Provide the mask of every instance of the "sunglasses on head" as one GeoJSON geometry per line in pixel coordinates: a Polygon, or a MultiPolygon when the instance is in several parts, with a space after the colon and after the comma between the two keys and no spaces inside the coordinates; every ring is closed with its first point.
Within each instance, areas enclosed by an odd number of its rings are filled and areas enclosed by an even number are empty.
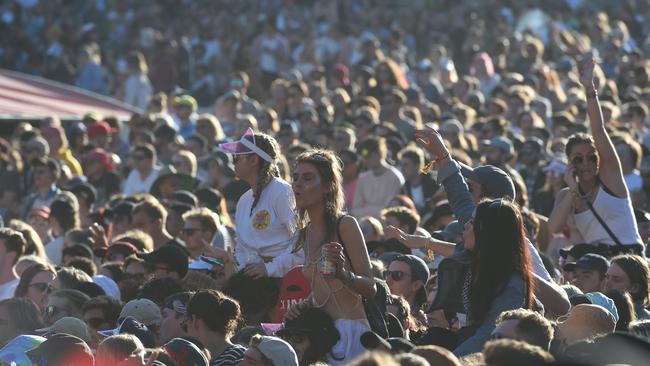
{"type": "Polygon", "coordinates": [[[383,272],[383,276],[386,281],[389,277],[390,278],[394,281],[399,281],[408,274],[402,271],[393,271],[387,270],[383,272]]]}
{"type": "MultiPolygon", "coordinates": [[[[576,166],[581,164],[586,160],[581,156],[575,156],[571,161],[572,165],[576,166]]],[[[596,163],[598,160],[598,156],[595,154],[591,154],[586,156],[586,159],[588,161],[591,163],[596,163]]]]}

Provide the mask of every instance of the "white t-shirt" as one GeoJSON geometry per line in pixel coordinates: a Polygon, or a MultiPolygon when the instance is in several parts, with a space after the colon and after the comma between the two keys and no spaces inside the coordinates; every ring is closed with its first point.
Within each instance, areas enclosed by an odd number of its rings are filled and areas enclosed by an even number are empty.
{"type": "Polygon", "coordinates": [[[149,193],[151,187],[158,176],[159,172],[161,168],[156,166],[149,175],[146,179],[142,180],[139,172],[135,168],[130,172],[125,183],[123,192],[125,196],[130,196],[136,193],[149,193]]]}
{"type": "Polygon", "coordinates": [[[304,255],[301,249],[296,253],[291,253],[297,238],[297,220],[295,208],[295,198],[291,186],[286,182],[275,177],[264,189],[257,204],[251,213],[252,204],[254,200],[252,190],[248,190],[238,201],[235,217],[237,236],[235,251],[235,256],[239,269],[244,268],[247,264],[262,263],[261,257],[272,257],[273,261],[266,263],[267,272],[270,277],[281,277],[292,268],[304,262],[304,255]]]}
{"type": "Polygon", "coordinates": [[[44,249],[47,256],[52,264],[57,265],[61,265],[62,255],[62,251],[64,247],[64,236],[60,236],[50,241],[45,245],[44,249]]]}
{"type": "Polygon", "coordinates": [[[3,300],[13,298],[15,290],[19,282],[19,278],[17,278],[3,284],[0,284],[0,301],[3,300]]]}

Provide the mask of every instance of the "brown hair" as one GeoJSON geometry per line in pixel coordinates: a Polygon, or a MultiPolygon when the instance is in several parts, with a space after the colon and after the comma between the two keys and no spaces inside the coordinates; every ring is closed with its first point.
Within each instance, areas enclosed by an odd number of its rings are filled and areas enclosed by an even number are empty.
{"type": "MultiPolygon", "coordinates": [[[[342,187],[342,165],[341,161],[332,151],[328,150],[317,149],[308,151],[299,155],[296,159],[295,167],[301,163],[306,163],[315,167],[318,171],[323,185],[327,186],[328,190],[324,197],[324,206],[326,229],[329,241],[335,237],[337,220],[343,211],[345,202],[342,187]]],[[[306,213],[303,208],[299,212],[298,228],[302,229],[306,227],[305,217],[306,213]]]]}

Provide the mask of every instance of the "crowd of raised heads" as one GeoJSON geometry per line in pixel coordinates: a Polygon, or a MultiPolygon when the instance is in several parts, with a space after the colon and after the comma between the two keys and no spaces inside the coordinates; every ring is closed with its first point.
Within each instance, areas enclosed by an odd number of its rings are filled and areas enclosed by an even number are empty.
{"type": "Polygon", "coordinates": [[[188,1],[60,1],[16,0],[0,4],[0,67],[60,81],[123,101],[138,110],[126,120],[92,111],[77,119],[59,116],[3,123],[0,139],[0,365],[36,366],[427,365],[647,365],[650,358],[650,267],[646,256],[650,227],[650,3],[642,1],[503,1],[188,1]]]}

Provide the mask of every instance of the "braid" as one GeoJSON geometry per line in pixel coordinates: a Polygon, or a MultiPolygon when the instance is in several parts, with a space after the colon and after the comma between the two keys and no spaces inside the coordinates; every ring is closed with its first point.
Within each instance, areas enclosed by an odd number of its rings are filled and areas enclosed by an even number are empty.
{"type": "MultiPolygon", "coordinates": [[[[260,158],[260,168],[258,176],[258,180],[255,188],[253,191],[253,197],[254,199],[251,208],[250,215],[252,215],[254,209],[258,203],[264,188],[270,183],[272,179],[280,176],[278,167],[275,162],[269,162],[260,158]]],[[[277,158],[279,149],[277,143],[270,136],[262,134],[255,134],[256,143],[259,148],[268,153],[271,157],[275,159],[277,158]]]]}

